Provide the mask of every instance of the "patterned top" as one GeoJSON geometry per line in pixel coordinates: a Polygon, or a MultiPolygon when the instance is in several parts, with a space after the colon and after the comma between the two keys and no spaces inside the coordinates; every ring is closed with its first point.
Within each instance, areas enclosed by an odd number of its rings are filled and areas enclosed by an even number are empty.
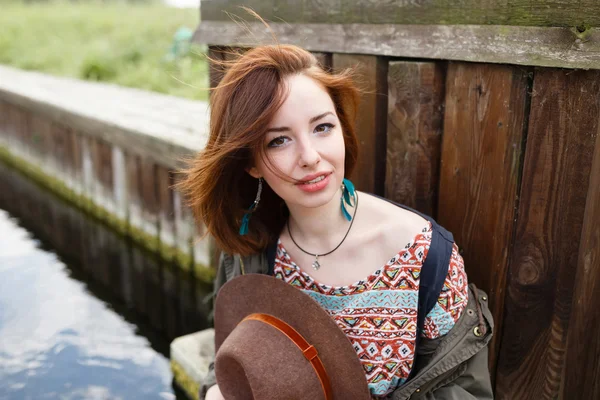
{"type": "MultiPolygon", "coordinates": [[[[301,289],[315,300],[328,312],[350,340],[364,369],[371,394],[376,398],[386,396],[406,381],[412,369],[415,350],[419,280],[420,270],[430,247],[433,226],[428,221],[428,226],[383,266],[364,279],[346,286],[333,286],[320,284],[296,265],[279,240],[274,269],[275,277],[301,289]]],[[[463,259],[458,252],[458,247],[454,244],[447,277],[437,303],[426,318],[422,336],[433,339],[444,335],[450,331],[466,307],[468,299],[468,288],[463,259]]]]}

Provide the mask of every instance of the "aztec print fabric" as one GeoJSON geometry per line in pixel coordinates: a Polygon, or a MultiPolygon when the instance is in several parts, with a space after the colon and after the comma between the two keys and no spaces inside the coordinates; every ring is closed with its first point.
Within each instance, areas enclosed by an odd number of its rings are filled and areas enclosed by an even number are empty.
{"type": "MultiPolygon", "coordinates": [[[[415,351],[419,281],[420,271],[429,249],[432,233],[431,223],[421,232],[384,266],[363,280],[347,286],[332,286],[320,284],[302,270],[293,261],[279,240],[274,269],[274,276],[302,290],[314,299],[328,312],[350,340],[364,369],[371,394],[376,398],[385,396],[404,383],[411,372],[415,351]]],[[[445,335],[460,317],[468,302],[468,286],[463,260],[454,244],[447,277],[437,303],[426,318],[422,336],[433,339],[445,335]]]]}

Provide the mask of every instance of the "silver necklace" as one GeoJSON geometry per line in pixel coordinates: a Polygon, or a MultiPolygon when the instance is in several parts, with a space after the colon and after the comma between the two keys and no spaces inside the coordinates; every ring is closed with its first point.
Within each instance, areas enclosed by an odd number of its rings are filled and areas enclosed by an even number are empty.
{"type": "Polygon", "coordinates": [[[292,241],[296,247],[306,254],[316,257],[312,265],[312,266],[315,271],[319,269],[321,266],[318,259],[322,257],[330,254],[337,250],[345,240],[349,233],[355,219],[356,214],[358,206],[358,193],[356,193],[356,200],[354,212],[348,229],[345,235],[339,244],[332,250],[326,253],[318,254],[309,252],[300,247],[296,242],[293,237],[290,230],[289,222],[288,220],[287,227],[288,233],[292,241]]]}

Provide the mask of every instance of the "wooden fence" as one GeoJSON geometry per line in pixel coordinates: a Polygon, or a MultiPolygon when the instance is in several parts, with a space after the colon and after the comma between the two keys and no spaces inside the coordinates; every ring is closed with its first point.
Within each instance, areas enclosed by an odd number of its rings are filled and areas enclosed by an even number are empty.
{"type": "MultiPolygon", "coordinates": [[[[368,94],[363,95],[357,125],[363,154],[353,178],[359,189],[380,194],[433,215],[443,226],[452,231],[465,259],[469,279],[488,292],[496,326],[490,349],[490,367],[498,399],[600,399],[600,188],[600,29],[600,3],[594,0],[572,1],[458,2],[454,8],[430,5],[447,2],[415,1],[353,1],[256,1],[243,2],[271,21],[271,29],[281,43],[298,44],[316,53],[324,66],[336,70],[356,65],[368,94]],[[439,25],[449,21],[474,25],[439,25]]],[[[237,0],[202,0],[202,19],[194,40],[208,44],[212,57],[229,57],[223,50],[274,42],[270,32],[257,22],[236,23],[223,10],[245,16],[237,0]]],[[[213,86],[219,81],[222,73],[215,65],[210,71],[213,86]]]]}

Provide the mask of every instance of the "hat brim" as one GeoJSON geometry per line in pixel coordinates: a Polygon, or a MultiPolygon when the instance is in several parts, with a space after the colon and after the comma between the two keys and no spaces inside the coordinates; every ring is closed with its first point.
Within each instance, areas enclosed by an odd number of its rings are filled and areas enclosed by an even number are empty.
{"type": "Polygon", "coordinates": [[[238,324],[247,316],[254,313],[262,313],[274,316],[284,321],[295,329],[311,344],[316,348],[330,379],[334,399],[371,399],[364,371],[356,353],[349,340],[330,315],[315,301],[311,297],[289,284],[271,276],[259,274],[247,274],[233,279],[222,286],[218,293],[215,304],[215,349],[217,353],[225,340],[238,324]]]}

